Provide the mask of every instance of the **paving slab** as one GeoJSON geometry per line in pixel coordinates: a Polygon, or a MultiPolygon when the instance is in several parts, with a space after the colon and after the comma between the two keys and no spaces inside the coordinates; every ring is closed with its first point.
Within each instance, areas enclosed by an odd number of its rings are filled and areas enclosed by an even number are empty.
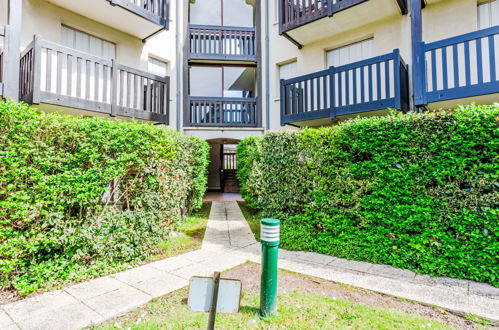
{"type": "Polygon", "coordinates": [[[104,318],[84,304],[79,303],[70,305],[62,306],[48,310],[41,310],[31,313],[26,317],[20,320],[15,321],[19,325],[20,329],[33,330],[58,330],[79,329],[83,327],[103,321],[104,318]]]}
{"type": "Polygon", "coordinates": [[[415,278],[416,274],[413,272],[409,270],[396,268],[388,265],[374,265],[368,269],[368,273],[378,275],[394,278],[401,279],[412,280],[415,278]]]}
{"type": "Polygon", "coordinates": [[[126,286],[124,283],[108,276],[94,279],[74,285],[64,289],[68,293],[75,298],[80,301],[92,298],[112,291],[117,290],[126,286]]]}
{"type": "MultiPolygon", "coordinates": [[[[472,294],[476,294],[482,296],[486,296],[494,299],[499,300],[499,289],[498,287],[494,287],[490,285],[485,283],[481,283],[473,281],[469,281],[469,293],[472,294]]],[[[499,312],[499,307],[498,310],[499,312]]]]}
{"type": "Polygon", "coordinates": [[[131,284],[143,281],[148,279],[157,277],[162,276],[163,272],[155,268],[151,267],[147,265],[145,265],[138,267],[134,268],[118,273],[111,275],[111,277],[117,280],[127,284],[131,284]]]}
{"type": "Polygon", "coordinates": [[[103,319],[109,319],[146,303],[153,297],[138,289],[128,286],[124,287],[84,301],[84,303],[103,317],[103,319]]]}
{"type": "Polygon", "coordinates": [[[194,263],[196,262],[189,259],[188,259],[182,255],[178,256],[177,256],[157,261],[148,264],[148,266],[159,270],[168,272],[194,263]]]}
{"type": "Polygon", "coordinates": [[[199,276],[203,277],[208,276],[212,276],[215,271],[221,271],[221,269],[215,265],[207,265],[199,263],[197,264],[191,265],[180,268],[171,272],[172,274],[187,280],[194,276],[199,276]]]}
{"type": "Polygon", "coordinates": [[[350,260],[336,258],[328,265],[330,265],[334,267],[340,268],[357,271],[360,272],[367,272],[373,265],[373,264],[366,262],[350,260]]]}
{"type": "Polygon", "coordinates": [[[432,277],[428,275],[416,275],[413,281],[417,283],[430,285],[435,286],[447,287],[451,289],[458,288],[464,289],[468,290],[469,284],[469,280],[463,280],[446,277],[432,277]]]}
{"type": "Polygon", "coordinates": [[[0,309],[0,329],[3,329],[11,326],[15,326],[15,325],[13,321],[7,314],[7,313],[0,309]]]}
{"type": "Polygon", "coordinates": [[[49,292],[41,295],[8,304],[2,306],[4,311],[17,323],[19,321],[27,318],[34,313],[42,312],[49,312],[54,309],[61,308],[65,306],[76,305],[80,303],[78,300],[62,290],[58,290],[53,292],[49,292]]]}
{"type": "Polygon", "coordinates": [[[159,297],[171,292],[179,289],[189,284],[189,281],[174,275],[165,273],[161,276],[155,277],[139,282],[132,284],[132,286],[150,295],[155,298],[159,297]]]}

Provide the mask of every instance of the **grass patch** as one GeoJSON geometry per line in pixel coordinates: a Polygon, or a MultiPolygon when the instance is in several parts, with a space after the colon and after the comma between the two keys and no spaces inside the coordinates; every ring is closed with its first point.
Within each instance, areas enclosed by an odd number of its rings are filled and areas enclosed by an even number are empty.
{"type": "MultiPolygon", "coordinates": [[[[452,329],[452,327],[434,320],[381,308],[375,308],[338,299],[333,299],[311,294],[293,292],[279,296],[279,315],[274,318],[262,320],[257,315],[259,303],[259,295],[255,292],[243,294],[240,312],[236,314],[217,314],[216,329],[311,329],[334,328],[365,328],[388,329],[420,329],[424,328],[439,329],[452,329]]],[[[208,320],[208,313],[201,313],[191,312],[186,303],[187,287],[157,300],[122,317],[92,329],[198,329],[206,328],[208,320]]]]}
{"type": "Polygon", "coordinates": [[[496,326],[495,324],[476,315],[468,313],[466,313],[465,315],[464,313],[464,318],[473,322],[476,324],[484,326],[496,326]]]}
{"type": "Polygon", "coordinates": [[[259,216],[257,211],[250,207],[244,202],[238,202],[238,204],[245,218],[249,225],[251,230],[255,236],[256,241],[260,241],[260,223],[261,217],[259,216]]]}
{"type": "Polygon", "coordinates": [[[149,261],[161,258],[171,257],[195,250],[200,249],[202,244],[211,208],[211,202],[204,202],[202,208],[195,212],[186,216],[184,220],[175,225],[175,228],[172,236],[167,240],[162,242],[158,245],[158,249],[155,254],[148,259],[149,261]]]}

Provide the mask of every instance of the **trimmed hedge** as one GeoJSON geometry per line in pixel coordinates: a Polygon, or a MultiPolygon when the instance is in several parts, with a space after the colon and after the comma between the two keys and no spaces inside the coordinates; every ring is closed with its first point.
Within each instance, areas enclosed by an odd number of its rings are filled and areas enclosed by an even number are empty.
{"type": "Polygon", "coordinates": [[[238,164],[237,177],[241,184],[240,192],[247,204],[251,207],[257,207],[258,189],[250,184],[256,181],[249,178],[252,175],[256,175],[257,171],[253,167],[257,165],[259,162],[261,143],[264,138],[254,136],[253,137],[249,137],[243,140],[237,145],[236,156],[238,164]]]}
{"type": "Polygon", "coordinates": [[[31,292],[50,282],[75,280],[104,273],[111,267],[142,260],[151,254],[160,242],[167,239],[171,224],[181,220],[184,213],[200,208],[207,181],[208,144],[200,139],[183,135],[164,127],[96,118],[80,118],[55,114],[44,114],[22,104],[0,102],[0,287],[12,287],[23,293],[31,292]],[[119,197],[118,204],[102,199],[113,180],[117,183],[113,190],[119,197]]]}
{"type": "Polygon", "coordinates": [[[248,168],[244,159],[240,160],[239,169],[248,172],[245,187],[258,187],[255,205],[266,216],[280,217],[283,221],[282,232],[282,244],[284,248],[318,252],[344,258],[387,264],[426,274],[484,281],[499,287],[499,210],[499,108],[495,106],[466,106],[451,112],[394,114],[384,117],[357,118],[331,128],[305,129],[298,132],[277,132],[266,135],[261,144],[257,159],[248,168]]]}

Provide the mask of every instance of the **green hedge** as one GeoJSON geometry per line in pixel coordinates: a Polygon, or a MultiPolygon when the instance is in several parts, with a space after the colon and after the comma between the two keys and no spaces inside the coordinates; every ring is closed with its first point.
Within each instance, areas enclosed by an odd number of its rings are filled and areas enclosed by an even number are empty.
{"type": "MultiPolygon", "coordinates": [[[[313,251],[344,258],[387,264],[427,274],[477,280],[499,286],[499,211],[499,108],[495,106],[468,106],[449,112],[418,114],[394,114],[384,117],[357,118],[331,128],[305,129],[295,133],[280,132],[268,134],[261,143],[257,162],[243,171],[249,171],[248,179],[243,185],[260,188],[254,205],[266,216],[275,216],[283,219],[282,242],[284,248],[313,251]]],[[[246,166],[243,158],[240,164],[246,166]]]]}
{"type": "Polygon", "coordinates": [[[262,137],[252,136],[254,137],[249,137],[243,140],[237,145],[236,158],[238,162],[238,166],[237,177],[241,184],[240,190],[241,194],[248,205],[252,207],[257,207],[257,200],[258,196],[257,191],[257,187],[250,185],[255,181],[250,179],[250,175],[255,175],[259,171],[255,171],[253,167],[259,163],[260,152],[262,137]]]}
{"type": "Polygon", "coordinates": [[[94,118],[83,118],[42,113],[22,104],[0,102],[0,287],[12,287],[23,293],[33,291],[49,282],[68,281],[105,273],[109,268],[145,259],[157,247],[158,243],[166,239],[172,224],[181,220],[184,213],[200,207],[207,182],[208,144],[203,140],[185,136],[160,126],[94,118]],[[117,182],[115,192],[119,197],[118,203],[106,201],[103,197],[113,179],[117,182]]]}

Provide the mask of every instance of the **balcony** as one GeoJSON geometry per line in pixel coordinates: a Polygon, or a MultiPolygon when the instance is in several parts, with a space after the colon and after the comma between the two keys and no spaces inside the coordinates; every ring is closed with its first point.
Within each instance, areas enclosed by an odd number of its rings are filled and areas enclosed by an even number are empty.
{"type": "Polygon", "coordinates": [[[279,10],[279,32],[291,38],[300,45],[304,45],[354,29],[398,15],[407,13],[407,0],[378,0],[374,1],[364,0],[278,0],[279,10]]]}
{"type": "Polygon", "coordinates": [[[161,77],[121,65],[114,60],[109,60],[97,57],[46,41],[37,36],[21,55],[20,82],[20,99],[26,103],[37,104],[46,104],[85,110],[116,116],[130,117],[164,123],[168,123],[169,105],[169,77],[161,77]]]}
{"type": "Polygon", "coordinates": [[[317,72],[288,80],[281,80],[281,124],[291,124],[297,126],[313,126],[330,124],[332,119],[340,119],[345,116],[393,108],[405,111],[409,109],[409,95],[407,66],[400,57],[398,49],[391,53],[362,61],[317,72]]]}
{"type": "Polygon", "coordinates": [[[214,60],[256,62],[257,56],[257,52],[255,40],[255,28],[215,26],[189,25],[189,60],[214,60]]]}
{"type": "Polygon", "coordinates": [[[424,104],[484,95],[480,99],[474,98],[473,101],[479,101],[483,103],[492,103],[499,100],[499,95],[492,95],[499,92],[499,26],[490,28],[447,39],[423,45],[425,64],[423,75],[422,89],[424,93],[424,104]]]}
{"type": "Polygon", "coordinates": [[[139,38],[144,39],[161,29],[168,29],[169,25],[169,0],[88,0],[82,1],[54,0],[50,0],[51,3],[101,23],[139,38]]]}
{"type": "Polygon", "coordinates": [[[188,121],[186,126],[195,127],[256,127],[259,121],[257,107],[257,98],[231,98],[223,97],[219,98],[215,97],[194,97],[189,97],[188,121]]]}

